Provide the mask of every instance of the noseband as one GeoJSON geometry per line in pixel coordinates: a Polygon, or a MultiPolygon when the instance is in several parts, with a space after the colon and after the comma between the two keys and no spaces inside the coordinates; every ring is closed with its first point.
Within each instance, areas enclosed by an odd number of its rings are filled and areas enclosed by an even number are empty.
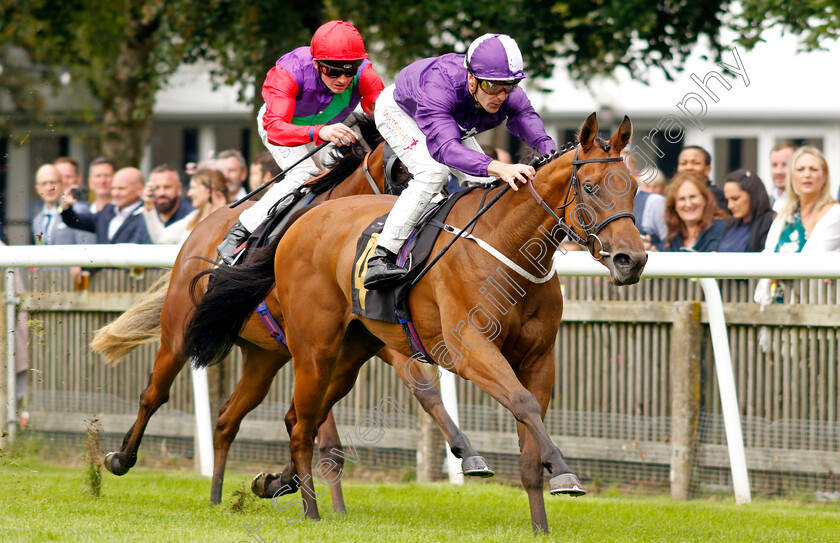
{"type": "MultiPolygon", "coordinates": [[[[603,250],[603,245],[597,234],[610,223],[618,219],[627,217],[636,222],[632,212],[625,211],[612,214],[591,228],[579,208],[575,209],[576,217],[584,232],[584,236],[580,235],[559,216],[551,208],[536,191],[531,182],[526,184],[535,199],[555,220],[566,236],[573,241],[586,248],[596,261],[611,254],[603,250]],[[596,239],[599,246],[596,258],[595,243],[596,239]]],[[[589,163],[616,162],[624,160],[620,157],[593,158],[578,160],[579,147],[575,145],[575,153],[572,173],[563,204],[556,209],[563,210],[576,200],[580,203],[584,203],[580,184],[577,174],[578,166],[589,163]],[[573,197],[569,198],[571,191],[575,191],[573,197]]],[[[557,158],[573,148],[567,144],[558,152],[540,157],[533,165],[538,168],[557,158]]]]}

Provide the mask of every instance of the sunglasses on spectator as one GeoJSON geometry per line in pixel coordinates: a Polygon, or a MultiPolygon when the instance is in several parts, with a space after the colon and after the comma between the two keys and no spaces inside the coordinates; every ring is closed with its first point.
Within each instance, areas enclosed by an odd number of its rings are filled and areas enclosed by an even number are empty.
{"type": "Polygon", "coordinates": [[[519,85],[519,81],[515,81],[497,82],[485,80],[478,80],[479,87],[486,93],[492,95],[496,95],[504,91],[508,94],[519,85]]]}
{"type": "Polygon", "coordinates": [[[341,67],[331,66],[318,61],[318,65],[321,73],[329,78],[337,78],[341,76],[354,77],[357,73],[358,69],[358,65],[354,64],[347,64],[341,67]]]}

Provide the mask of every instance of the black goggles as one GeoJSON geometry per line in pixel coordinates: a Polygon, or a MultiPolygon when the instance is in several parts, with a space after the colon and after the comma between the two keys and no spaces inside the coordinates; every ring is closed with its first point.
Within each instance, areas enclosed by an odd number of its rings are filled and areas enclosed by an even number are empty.
{"type": "Polygon", "coordinates": [[[516,88],[519,84],[518,80],[514,81],[494,82],[496,81],[483,80],[477,79],[479,87],[486,93],[492,95],[496,95],[504,91],[508,94],[516,88]]]}
{"type": "Polygon", "coordinates": [[[317,61],[319,67],[320,73],[330,78],[337,78],[341,76],[353,77],[357,74],[359,66],[361,65],[361,61],[356,62],[344,63],[340,65],[332,65],[319,61],[317,61]]]}

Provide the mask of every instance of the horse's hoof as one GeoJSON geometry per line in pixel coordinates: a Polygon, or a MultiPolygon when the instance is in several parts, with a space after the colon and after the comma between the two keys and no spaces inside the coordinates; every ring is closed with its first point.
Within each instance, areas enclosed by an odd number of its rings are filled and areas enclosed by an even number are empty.
{"type": "Polygon", "coordinates": [[[118,457],[116,457],[117,453],[115,452],[110,452],[104,457],[103,463],[107,470],[111,473],[117,476],[121,476],[127,473],[128,469],[121,469],[118,457]],[[116,463],[116,465],[112,464],[116,463]]]}
{"type": "Polygon", "coordinates": [[[269,499],[279,496],[295,493],[299,490],[299,486],[295,481],[291,484],[283,484],[280,474],[269,474],[262,472],[252,479],[251,488],[253,493],[260,498],[269,499]]]}
{"type": "Polygon", "coordinates": [[[572,473],[565,473],[551,478],[549,482],[549,491],[551,495],[559,494],[563,494],[575,497],[584,495],[586,492],[578,478],[572,473]]]}
{"type": "Polygon", "coordinates": [[[482,456],[472,456],[462,460],[462,470],[464,475],[486,478],[494,476],[494,471],[489,466],[482,456]]]}
{"type": "Polygon", "coordinates": [[[267,474],[265,472],[261,472],[255,476],[252,480],[251,487],[253,493],[257,496],[261,498],[270,498],[273,496],[266,495],[265,490],[267,474]]]}

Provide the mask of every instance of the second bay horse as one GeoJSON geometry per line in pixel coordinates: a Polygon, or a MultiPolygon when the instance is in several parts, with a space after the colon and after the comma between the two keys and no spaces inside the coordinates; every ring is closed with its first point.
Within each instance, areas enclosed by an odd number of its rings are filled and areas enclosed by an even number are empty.
{"type": "MultiPolygon", "coordinates": [[[[188,359],[182,351],[185,326],[195,306],[195,301],[203,296],[206,281],[191,290],[191,281],[199,272],[212,268],[216,248],[242,210],[223,207],[199,223],[184,244],[170,274],[163,278],[116,321],[98,330],[91,347],[114,363],[138,345],[161,340],[148,385],[141,395],[138,417],[125,436],[120,450],[106,454],[105,466],[114,475],[124,475],[135,465],[140,444],[148,422],[157,409],[169,400],[169,390],[188,359]]],[[[214,432],[214,468],[210,501],[215,504],[220,503],[226,461],[230,447],[246,414],[258,406],[266,396],[275,375],[291,357],[289,351],[273,339],[255,312],[256,303],[235,342],[243,354],[243,374],[230,398],[221,406],[214,432]]],[[[400,186],[386,184],[383,165],[383,145],[379,144],[368,156],[358,147],[317,180],[328,185],[334,180],[333,188],[317,197],[316,202],[353,195],[391,192],[400,186]]],[[[435,388],[417,388],[414,383],[427,383],[430,378],[418,368],[404,370],[408,359],[394,350],[384,349],[379,355],[394,367],[424,407],[435,419],[454,453],[473,467],[471,474],[485,476],[493,473],[447,414],[435,388]]],[[[342,448],[334,420],[330,414],[321,428],[318,441],[321,454],[333,460],[337,472],[343,464],[343,457],[331,452],[342,448]]],[[[271,498],[281,487],[297,490],[289,467],[286,474],[259,475],[252,486],[259,496],[271,498]]],[[[340,484],[331,487],[334,510],[344,512],[344,505],[340,484]]],[[[277,314],[278,308],[273,300],[265,300],[272,314],[277,314]]],[[[378,134],[367,133],[365,140],[374,142],[378,134]]],[[[396,182],[405,182],[405,174],[393,176],[396,182]]]]}

